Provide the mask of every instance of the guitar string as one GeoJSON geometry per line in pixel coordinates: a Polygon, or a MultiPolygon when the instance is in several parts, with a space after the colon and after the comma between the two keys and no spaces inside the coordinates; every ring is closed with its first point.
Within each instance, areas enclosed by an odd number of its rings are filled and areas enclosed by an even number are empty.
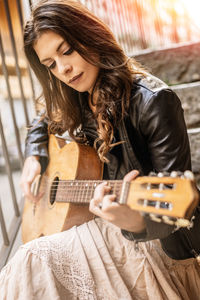
{"type": "MultiPolygon", "coordinates": [[[[105,182],[107,182],[109,186],[110,185],[121,184],[125,182],[121,180],[108,181],[110,180],[58,180],[53,181],[49,180],[49,179],[44,182],[42,180],[41,185],[46,185],[46,183],[51,182],[51,186],[58,186],[58,184],[61,185],[68,185],[73,186],[85,184],[88,186],[90,185],[99,184],[105,182]]],[[[152,185],[160,186],[159,187],[160,190],[162,186],[162,189],[166,187],[169,188],[170,183],[152,183],[152,185]]],[[[148,184],[146,183],[141,184],[140,182],[140,185],[146,185],[148,184]]],[[[131,182],[127,182],[125,183],[129,183],[131,182]]],[[[147,183],[149,184],[151,185],[151,183],[147,183]]],[[[170,185],[174,185],[174,182],[173,184],[170,185]]]]}
{"type": "MultiPolygon", "coordinates": [[[[64,192],[64,191],[68,192],[79,191],[79,188],[83,188],[85,187],[80,187],[72,188],[68,187],[70,188],[54,188],[48,189],[52,192],[56,191],[60,191],[64,192]]],[[[84,192],[89,191],[94,191],[95,189],[95,187],[91,187],[84,190],[86,191],[84,192]]],[[[121,191],[121,188],[115,189],[117,188],[111,190],[114,191],[121,191]]]]}
{"type": "MultiPolygon", "coordinates": [[[[100,180],[89,180],[91,181],[85,180],[54,180],[51,186],[50,193],[57,191],[56,196],[56,198],[66,200],[66,195],[64,199],[62,194],[63,190],[69,194],[71,193],[70,198],[68,194],[68,199],[73,197],[73,202],[80,202],[83,197],[82,201],[87,201],[88,198],[92,198],[91,192],[93,193],[97,183],[100,183],[104,181],[100,180]],[[84,188],[85,189],[80,191],[80,188],[84,188]],[[77,201],[74,199],[79,198],[77,201]],[[61,188],[61,185],[65,187],[61,188]]],[[[114,192],[118,197],[120,194],[121,190],[123,181],[121,180],[117,180],[111,181],[113,180],[109,180],[107,181],[113,190],[113,194],[114,192]]],[[[161,202],[157,200],[154,201],[159,204],[163,202],[161,202]]],[[[163,188],[162,184],[158,184],[163,188]]],[[[50,201],[53,197],[54,196],[51,197],[50,195],[50,201]]],[[[45,180],[48,181],[52,181],[49,179],[45,180]]],[[[44,182],[42,185],[41,186],[46,184],[44,182]]]]}
{"type": "MultiPolygon", "coordinates": [[[[118,179],[120,180],[115,180],[97,179],[57,179],[53,180],[48,178],[49,177],[45,177],[43,178],[47,181],[51,181],[52,183],[63,182],[86,182],[90,183],[95,182],[106,182],[111,183],[119,182],[123,182],[125,181],[118,179]]],[[[165,185],[175,184],[179,181],[174,181],[174,177],[171,182],[170,180],[169,182],[168,178],[166,182],[165,183],[165,178],[158,178],[158,182],[155,181],[155,182],[144,181],[143,184],[156,184],[160,185],[164,184],[165,185]]]]}
{"type": "MultiPolygon", "coordinates": [[[[58,181],[59,184],[55,183],[55,182],[51,184],[51,190],[58,190],[56,189],[63,190],[61,189],[65,190],[66,188],[69,189],[71,188],[73,190],[76,188],[82,188],[93,189],[95,188],[97,184],[104,182],[102,181],[93,181],[88,183],[87,181],[76,181],[76,183],[72,183],[75,181],[58,181]]],[[[116,187],[116,182],[114,181],[109,181],[109,184],[111,188],[116,187]]],[[[121,188],[123,181],[119,181],[121,180],[117,181],[117,185],[121,188]]],[[[41,188],[47,185],[47,182],[43,182],[42,184],[41,182],[40,188],[41,188]]]]}
{"type": "MultiPolygon", "coordinates": [[[[87,194],[91,193],[91,190],[93,193],[96,186],[96,185],[101,183],[105,181],[108,182],[108,183],[113,190],[113,193],[118,194],[120,193],[122,187],[123,181],[121,180],[77,180],[79,179],[71,180],[55,180],[53,181],[46,177],[45,180],[47,182],[42,183],[44,184],[41,184],[41,188],[48,182],[52,182],[50,192],[51,190],[51,193],[60,191],[58,192],[66,191],[71,194],[75,197],[76,194],[78,194],[77,196],[81,197],[86,197],[87,194]],[[81,192],[81,196],[79,189],[81,188],[85,190],[81,192]],[[118,187],[115,187],[117,183],[118,187]]],[[[159,191],[164,190],[164,183],[160,183],[156,185],[160,186],[158,187],[159,191]]],[[[148,183],[148,188],[150,188],[151,184],[152,183],[148,183]]],[[[61,197],[60,194],[59,197],[61,197]]]]}
{"type": "MultiPolygon", "coordinates": [[[[91,187],[81,191],[76,187],[77,188],[67,188],[69,189],[63,188],[62,189],[60,188],[50,189],[50,191],[59,191],[64,192],[64,191],[68,192],[72,192],[79,191],[81,193],[87,192],[89,191],[93,191],[96,189],[93,187],[91,187]]],[[[112,190],[116,192],[118,191],[121,191],[121,188],[116,188],[112,190]]]]}
{"type": "MultiPolygon", "coordinates": [[[[94,184],[89,184],[85,185],[81,184],[73,185],[70,184],[66,185],[68,184],[51,185],[50,191],[51,190],[53,191],[58,190],[69,190],[71,191],[82,188],[85,188],[85,190],[92,190],[96,188],[96,183],[92,183],[94,184]]],[[[112,184],[114,185],[110,185],[110,187],[116,190],[118,189],[120,190],[122,186],[122,184],[118,184],[118,186],[115,185],[117,184],[112,184]]],[[[40,185],[41,188],[47,185],[45,183],[40,185]]]]}
{"type": "MultiPolygon", "coordinates": [[[[96,187],[97,182],[96,181],[84,184],[86,183],[83,181],[76,182],[76,184],[70,184],[73,183],[69,181],[62,182],[64,181],[59,181],[59,184],[52,184],[50,190],[51,191],[58,191],[56,190],[62,191],[66,191],[71,192],[81,189],[79,188],[84,188],[86,193],[86,191],[89,191],[94,190],[96,187]]],[[[117,183],[117,187],[116,188],[116,183],[115,181],[111,181],[113,182],[110,182],[110,186],[115,192],[120,191],[122,187],[123,181],[118,181],[117,183]]],[[[41,188],[47,185],[44,183],[39,187],[41,188]]],[[[163,189],[164,188],[160,189],[159,187],[159,191],[162,191],[163,189]]],[[[100,182],[102,182],[101,180],[100,182]]]]}
{"type": "MultiPolygon", "coordinates": [[[[81,191],[77,189],[69,189],[67,190],[68,194],[67,198],[61,194],[60,193],[59,197],[56,195],[55,199],[56,198],[59,198],[60,202],[73,203],[80,203],[81,205],[81,202],[88,203],[91,201],[92,197],[91,191],[92,193],[94,192],[94,187],[90,187],[83,191],[83,190],[81,191]],[[69,197],[69,194],[71,191],[72,193],[71,197],[69,197]],[[76,198],[76,194],[77,190],[79,192],[77,196],[76,198]],[[90,195],[86,195],[89,194],[90,193],[90,195]],[[82,201],[81,199],[82,197],[82,201]],[[71,198],[73,199],[70,199],[71,198]]],[[[114,192],[118,196],[119,196],[121,191],[121,187],[117,187],[114,192]]],[[[163,201],[154,200],[155,204],[153,206],[155,207],[158,203],[161,204],[162,202],[163,201]]],[[[62,189],[61,192],[62,194],[62,191],[66,191],[66,189],[62,189]]],[[[50,196],[50,201],[54,198],[50,196]]],[[[166,210],[169,210],[169,208],[166,208],[166,210]]],[[[142,206],[144,207],[145,205],[143,204],[142,206]]],[[[60,192],[60,188],[58,191],[60,192]]],[[[76,188],[76,187],[77,186],[73,187],[76,188]]],[[[57,190],[56,188],[55,191],[57,190]]],[[[116,185],[116,182],[115,183],[116,185]]],[[[118,202],[118,199],[117,200],[118,202]]]]}
{"type": "MultiPolygon", "coordinates": [[[[61,186],[57,185],[51,185],[50,189],[53,190],[55,190],[59,188],[60,190],[62,189],[64,190],[69,188],[74,189],[84,188],[89,189],[93,188],[95,189],[97,185],[87,186],[89,185],[75,185],[77,186],[65,185],[61,186]]],[[[162,190],[158,188],[159,189],[155,189],[155,188],[152,190],[158,191],[156,190],[162,191],[166,190],[164,189],[162,189],[162,190]]],[[[44,184],[45,185],[41,185],[40,188],[47,186],[44,184]]],[[[113,186],[111,185],[110,185],[111,188],[114,188],[114,184],[113,186]]],[[[167,190],[171,191],[171,189],[165,189],[167,190]]],[[[148,188],[147,191],[149,190],[148,188]]]]}
{"type": "MultiPolygon", "coordinates": [[[[73,199],[73,202],[81,202],[81,198],[82,198],[82,202],[85,201],[91,200],[93,195],[94,190],[97,184],[104,181],[100,180],[92,180],[89,182],[86,180],[76,180],[75,184],[74,181],[68,180],[59,180],[59,185],[55,184],[54,183],[55,188],[51,187],[50,191],[50,195],[52,192],[57,192],[55,197],[54,196],[50,196],[50,201],[55,198],[61,200],[65,200],[66,196],[63,197],[62,192],[64,191],[68,193],[68,199],[73,199]],[[84,189],[85,190],[80,190],[80,188],[84,189]]],[[[122,180],[116,180],[114,181],[109,181],[111,187],[116,195],[120,195],[121,190],[121,186],[123,182],[122,180]]],[[[46,184],[44,182],[41,186],[46,184]]]]}

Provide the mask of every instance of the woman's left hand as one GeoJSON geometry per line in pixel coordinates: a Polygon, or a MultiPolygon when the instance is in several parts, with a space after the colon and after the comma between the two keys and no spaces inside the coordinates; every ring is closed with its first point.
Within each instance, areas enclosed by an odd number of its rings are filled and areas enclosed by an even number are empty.
{"type": "MultiPolygon", "coordinates": [[[[133,232],[137,233],[142,232],[145,228],[145,224],[143,218],[139,212],[131,209],[127,205],[123,205],[116,202],[115,203],[116,195],[112,194],[108,194],[112,188],[106,183],[108,182],[104,182],[97,186],[94,193],[94,197],[90,203],[90,211],[94,214],[106,220],[123,229],[133,232]]],[[[124,181],[132,181],[138,176],[139,172],[135,170],[133,170],[124,177],[124,181]]]]}

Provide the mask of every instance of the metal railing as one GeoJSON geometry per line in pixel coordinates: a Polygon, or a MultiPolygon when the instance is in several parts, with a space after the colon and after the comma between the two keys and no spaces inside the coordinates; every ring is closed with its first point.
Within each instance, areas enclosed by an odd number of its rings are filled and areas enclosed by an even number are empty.
{"type": "Polygon", "coordinates": [[[200,39],[200,29],[195,22],[184,4],[183,0],[79,0],[84,4],[105,22],[110,27],[117,39],[128,55],[133,55],[142,49],[151,48],[164,47],[173,44],[191,41],[195,41],[200,39]]]}
{"type": "MultiPolygon", "coordinates": [[[[2,179],[0,193],[0,224],[1,228],[0,243],[0,268],[6,263],[11,251],[20,226],[23,202],[19,189],[19,183],[17,179],[23,164],[23,145],[26,132],[25,128],[29,123],[31,113],[34,115],[33,103],[35,98],[35,86],[31,71],[28,66],[22,50],[22,39],[23,17],[28,15],[30,11],[31,0],[8,0],[4,0],[0,2],[0,110],[0,181],[2,179]],[[18,173],[15,172],[16,167],[18,173]]],[[[175,8],[174,3],[177,1],[165,0],[80,0],[109,26],[127,54],[132,55],[142,49],[170,45],[170,44],[199,39],[199,32],[186,12],[178,13],[175,8]]]]}
{"type": "Polygon", "coordinates": [[[0,145],[1,143],[0,154],[0,219],[1,232],[0,239],[0,269],[6,262],[11,252],[20,226],[23,201],[19,189],[19,175],[17,178],[15,173],[20,173],[23,163],[23,142],[25,135],[25,129],[29,122],[29,116],[28,107],[35,96],[33,81],[31,73],[24,56],[22,52],[22,30],[23,22],[21,4],[19,0],[13,1],[4,0],[0,2],[0,145]],[[25,87],[29,90],[25,92],[25,87]]]}

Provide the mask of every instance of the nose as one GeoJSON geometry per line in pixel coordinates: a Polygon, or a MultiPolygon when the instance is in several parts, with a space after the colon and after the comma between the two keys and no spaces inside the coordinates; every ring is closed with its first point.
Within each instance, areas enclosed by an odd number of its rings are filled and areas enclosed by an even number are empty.
{"type": "Polygon", "coordinates": [[[65,74],[69,72],[70,70],[71,72],[72,67],[69,63],[61,61],[58,60],[57,62],[58,72],[61,74],[65,74]]]}

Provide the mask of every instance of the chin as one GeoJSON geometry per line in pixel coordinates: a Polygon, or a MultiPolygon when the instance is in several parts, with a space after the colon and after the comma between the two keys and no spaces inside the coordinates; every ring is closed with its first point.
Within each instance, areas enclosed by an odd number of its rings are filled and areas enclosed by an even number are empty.
{"type": "Polygon", "coordinates": [[[84,92],[88,92],[88,89],[86,88],[76,88],[78,89],[72,88],[78,92],[83,93],[84,92]]]}

